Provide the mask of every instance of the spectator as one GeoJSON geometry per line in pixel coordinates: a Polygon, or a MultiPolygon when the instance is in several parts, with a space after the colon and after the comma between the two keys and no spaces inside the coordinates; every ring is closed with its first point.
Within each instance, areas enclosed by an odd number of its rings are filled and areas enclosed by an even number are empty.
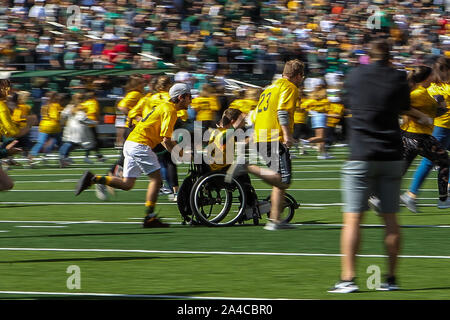
{"type": "Polygon", "coordinates": [[[345,87],[345,105],[351,110],[352,116],[349,125],[349,135],[350,157],[342,169],[343,199],[345,204],[343,217],[344,223],[341,235],[341,280],[328,292],[337,293],[351,293],[359,290],[355,280],[355,271],[356,255],[361,241],[360,236],[360,224],[364,213],[368,208],[368,202],[369,194],[374,193],[380,200],[380,211],[386,225],[385,244],[387,250],[389,271],[386,281],[379,289],[386,290],[398,290],[396,275],[397,259],[400,249],[400,227],[397,221],[396,213],[399,209],[399,201],[403,163],[402,143],[398,117],[410,108],[409,88],[405,72],[397,71],[390,66],[390,46],[386,40],[378,40],[371,43],[369,53],[371,60],[371,64],[359,67],[351,71],[346,80],[345,87]]]}

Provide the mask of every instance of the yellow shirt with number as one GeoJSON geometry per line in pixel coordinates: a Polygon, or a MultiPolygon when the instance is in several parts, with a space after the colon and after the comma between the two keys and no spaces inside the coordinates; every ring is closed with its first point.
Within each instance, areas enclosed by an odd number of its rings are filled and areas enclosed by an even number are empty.
{"type": "Polygon", "coordinates": [[[0,134],[7,137],[13,137],[15,136],[19,133],[20,129],[18,125],[11,119],[11,115],[10,111],[8,107],[4,101],[0,101],[0,134]]]}
{"type": "MultiPolygon", "coordinates": [[[[428,92],[432,97],[436,95],[442,95],[447,103],[447,107],[449,107],[450,105],[450,84],[443,84],[439,85],[432,83],[427,89],[428,92]]],[[[447,111],[445,114],[439,117],[436,117],[434,121],[434,125],[437,126],[445,128],[450,129],[450,111],[447,111]]]]}
{"type": "Polygon", "coordinates": [[[281,127],[278,121],[278,111],[281,110],[287,111],[289,116],[289,129],[291,133],[293,132],[294,122],[294,114],[296,105],[299,98],[299,90],[293,83],[286,79],[282,78],[277,80],[271,85],[265,89],[261,95],[257,106],[255,110],[254,121],[255,142],[259,142],[282,141],[282,134],[281,127]]]}
{"type": "MultiPolygon", "coordinates": [[[[142,97],[142,93],[136,90],[134,90],[127,93],[124,98],[121,99],[118,104],[117,107],[124,108],[126,108],[129,112],[138,102],[142,97]]],[[[136,124],[136,121],[132,120],[130,120],[127,116],[126,126],[130,128],[131,127],[136,124]]]]}
{"type": "Polygon", "coordinates": [[[26,127],[27,123],[27,117],[30,113],[31,109],[31,106],[27,104],[18,104],[16,108],[13,111],[11,118],[19,127],[19,128],[23,128],[26,127]]]}
{"type": "Polygon", "coordinates": [[[197,112],[196,121],[211,121],[215,120],[216,111],[220,110],[220,105],[217,97],[212,97],[198,97],[193,99],[191,103],[191,107],[197,112]]]}
{"type": "Polygon", "coordinates": [[[58,103],[51,103],[41,107],[41,120],[39,126],[39,131],[43,133],[52,134],[58,133],[61,131],[60,116],[62,110],[63,110],[62,106],[58,103]]]}
{"type": "MultiPolygon", "coordinates": [[[[421,86],[410,92],[411,107],[417,109],[431,118],[435,118],[438,104],[436,100],[428,93],[428,90],[421,86]]],[[[411,117],[404,117],[404,121],[401,126],[401,129],[407,132],[414,133],[431,135],[433,130],[434,124],[422,124],[418,122],[415,118],[411,117]]]]}
{"type": "Polygon", "coordinates": [[[237,99],[233,101],[232,102],[229,107],[230,108],[236,109],[242,112],[247,114],[251,112],[257,106],[258,102],[258,101],[250,99],[237,99]]]}
{"type": "Polygon", "coordinates": [[[177,111],[174,104],[169,101],[165,101],[162,105],[156,106],[140,121],[129,135],[127,139],[128,140],[154,148],[160,143],[162,142],[164,137],[171,138],[172,134],[177,118],[177,111]]]}

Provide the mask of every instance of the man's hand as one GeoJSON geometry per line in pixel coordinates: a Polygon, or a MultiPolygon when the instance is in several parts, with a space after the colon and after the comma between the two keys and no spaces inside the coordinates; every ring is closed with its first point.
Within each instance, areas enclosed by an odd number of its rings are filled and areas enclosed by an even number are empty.
{"type": "Polygon", "coordinates": [[[291,134],[289,129],[288,126],[284,125],[281,125],[281,128],[283,140],[282,143],[288,148],[292,147],[294,145],[295,141],[293,138],[292,134],[291,134]]]}
{"type": "Polygon", "coordinates": [[[8,155],[13,155],[19,153],[23,151],[21,148],[16,148],[15,145],[19,142],[18,140],[14,140],[6,146],[6,148],[8,155]]]}
{"type": "Polygon", "coordinates": [[[292,135],[287,134],[289,135],[284,134],[283,137],[283,144],[288,148],[292,147],[295,143],[295,141],[292,136],[292,135]]]}

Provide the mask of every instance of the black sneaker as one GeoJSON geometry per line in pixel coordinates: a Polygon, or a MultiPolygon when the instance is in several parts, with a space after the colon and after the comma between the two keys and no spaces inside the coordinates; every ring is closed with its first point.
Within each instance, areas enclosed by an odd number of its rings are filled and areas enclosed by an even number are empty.
{"type": "Polygon", "coordinates": [[[360,289],[359,288],[354,281],[355,280],[347,281],[342,281],[342,280],[337,283],[329,290],[327,291],[330,293],[349,293],[356,292],[360,289]]]}
{"type": "Polygon", "coordinates": [[[387,277],[386,282],[381,284],[379,288],[376,289],[379,291],[393,291],[400,290],[399,286],[397,285],[395,276],[391,276],[393,277],[387,277]]]}
{"type": "Polygon", "coordinates": [[[169,224],[163,223],[160,219],[155,216],[151,217],[149,217],[144,219],[143,226],[143,228],[166,228],[170,226],[169,224]]]}
{"type": "Polygon", "coordinates": [[[89,171],[86,171],[79,180],[76,187],[75,192],[75,196],[77,196],[82,192],[90,187],[93,183],[94,174],[89,171]]]}

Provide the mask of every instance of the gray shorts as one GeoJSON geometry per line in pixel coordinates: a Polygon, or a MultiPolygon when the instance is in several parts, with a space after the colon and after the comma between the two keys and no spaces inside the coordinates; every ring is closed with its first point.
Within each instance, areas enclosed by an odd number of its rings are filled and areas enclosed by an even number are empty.
{"type": "Polygon", "coordinates": [[[399,202],[402,174],[404,165],[404,161],[347,161],[342,168],[342,189],[344,205],[343,211],[350,213],[361,213],[369,209],[368,200],[370,196],[377,196],[380,200],[380,205],[381,213],[395,213],[399,211],[399,202]]]}

